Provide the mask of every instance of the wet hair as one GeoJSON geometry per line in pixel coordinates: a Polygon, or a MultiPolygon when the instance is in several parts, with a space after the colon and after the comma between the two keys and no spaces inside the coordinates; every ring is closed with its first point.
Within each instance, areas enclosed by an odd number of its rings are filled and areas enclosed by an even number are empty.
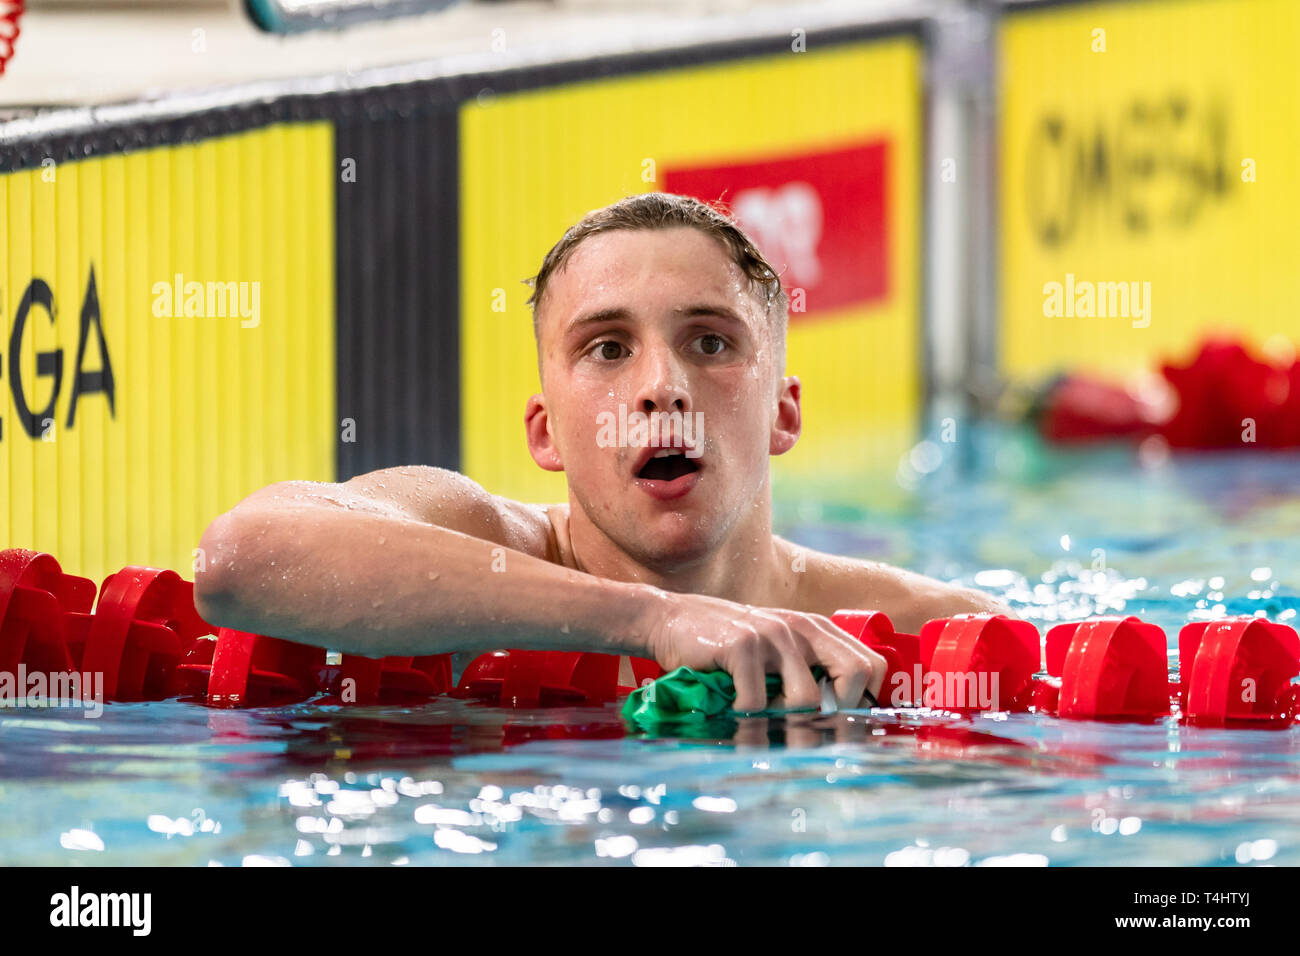
{"type": "Polygon", "coordinates": [[[536,276],[524,282],[534,289],[527,302],[532,307],[535,338],[538,331],[538,316],[548,283],[555,272],[562,268],[582,242],[593,235],[616,230],[666,229],[686,226],[697,229],[721,242],[732,259],[749,279],[751,289],[775,326],[777,341],[783,343],[788,319],[788,297],[776,272],[744,231],[738,226],[721,201],[706,203],[693,197],[659,192],[632,195],[605,207],[590,211],[567,231],[546,255],[536,276]]]}

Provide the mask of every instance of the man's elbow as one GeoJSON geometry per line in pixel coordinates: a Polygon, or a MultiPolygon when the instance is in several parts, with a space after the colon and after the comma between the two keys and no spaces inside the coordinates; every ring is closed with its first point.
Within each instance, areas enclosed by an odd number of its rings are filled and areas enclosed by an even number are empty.
{"type": "Polygon", "coordinates": [[[236,515],[227,511],[209,524],[199,543],[195,558],[194,600],[196,609],[205,622],[215,626],[238,627],[241,622],[237,621],[242,604],[242,574],[237,560],[240,553],[244,522],[236,515]]]}

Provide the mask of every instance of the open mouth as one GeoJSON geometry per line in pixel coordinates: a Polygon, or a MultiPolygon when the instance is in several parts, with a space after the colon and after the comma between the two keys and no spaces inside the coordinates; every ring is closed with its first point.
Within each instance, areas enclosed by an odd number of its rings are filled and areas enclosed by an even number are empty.
{"type": "Polygon", "coordinates": [[[671,481],[699,470],[697,460],[687,457],[682,449],[663,449],[655,453],[636,474],[638,478],[656,481],[671,481]]]}

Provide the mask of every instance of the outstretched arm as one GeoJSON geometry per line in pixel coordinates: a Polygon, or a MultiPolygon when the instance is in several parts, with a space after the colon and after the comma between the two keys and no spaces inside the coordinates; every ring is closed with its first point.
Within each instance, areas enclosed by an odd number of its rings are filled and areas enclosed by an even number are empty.
{"type": "Polygon", "coordinates": [[[549,521],[542,509],[493,496],[466,477],[442,469],[414,468],[380,471],[340,484],[287,481],[259,491],[211,523],[201,542],[206,568],[195,576],[197,610],[211,623],[369,656],[434,654],[458,650],[483,651],[500,647],[592,651],[653,658],[667,670],[682,665],[702,670],[725,669],[737,682],[737,710],[759,710],[766,704],[765,673],[782,674],[786,707],[817,706],[821,697],[810,667],[821,664],[833,680],[835,696],[842,706],[859,706],[865,689],[877,694],[884,677],[884,659],[821,616],[793,610],[757,608],[703,595],[670,593],[645,584],[605,580],[555,563],[549,521]]]}
{"type": "Polygon", "coordinates": [[[555,647],[561,638],[568,649],[640,654],[646,650],[626,618],[614,621],[601,609],[631,602],[637,586],[597,578],[548,562],[549,522],[542,509],[495,497],[464,476],[438,468],[401,468],[374,472],[343,483],[283,482],[258,491],[209,525],[200,544],[207,568],[196,575],[196,600],[200,613],[211,623],[367,655],[426,654],[452,650],[482,651],[502,647],[555,647]]]}

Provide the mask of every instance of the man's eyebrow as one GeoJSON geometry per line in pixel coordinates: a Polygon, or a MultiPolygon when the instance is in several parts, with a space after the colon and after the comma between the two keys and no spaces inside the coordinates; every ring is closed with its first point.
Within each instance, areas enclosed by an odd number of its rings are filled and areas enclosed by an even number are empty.
{"type": "Polygon", "coordinates": [[[725,318],[739,324],[746,324],[744,319],[732,308],[724,304],[700,303],[673,310],[689,317],[704,316],[715,316],[725,318]]]}
{"type": "MultiPolygon", "coordinates": [[[[587,326],[628,319],[632,318],[632,312],[626,308],[617,306],[597,310],[580,316],[567,324],[565,331],[569,333],[587,326]]],[[[710,316],[717,316],[742,325],[746,324],[744,319],[733,309],[724,304],[704,303],[697,303],[677,308],[672,310],[687,317],[710,316]]]]}
{"type": "Polygon", "coordinates": [[[628,309],[621,307],[611,307],[584,314],[569,322],[564,331],[568,333],[587,326],[631,318],[631,313],[628,309]]]}

